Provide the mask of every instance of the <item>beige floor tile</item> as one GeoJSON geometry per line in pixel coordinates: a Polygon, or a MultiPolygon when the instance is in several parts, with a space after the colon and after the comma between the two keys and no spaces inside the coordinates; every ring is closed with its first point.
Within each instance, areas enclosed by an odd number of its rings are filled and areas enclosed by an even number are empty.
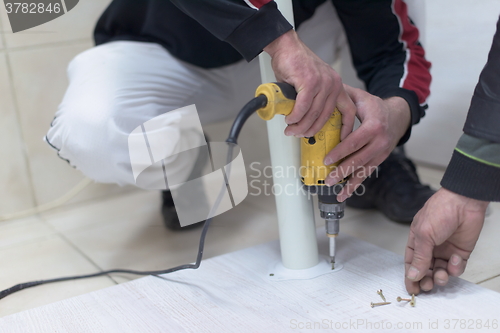
{"type": "MultiPolygon", "coordinates": [[[[47,203],[65,194],[83,179],[83,175],[58,157],[55,151],[46,143],[42,139],[46,133],[67,87],[66,68],[70,60],[77,54],[90,47],[90,42],[77,45],[70,45],[29,50],[10,52],[10,58],[20,115],[22,131],[29,158],[31,176],[33,181],[36,199],[39,204],[47,203]]],[[[121,193],[128,190],[115,185],[92,184],[79,194],[72,202],[78,202],[113,194],[121,193]]]]}
{"type": "Polygon", "coordinates": [[[393,222],[389,220],[382,214],[374,211],[368,211],[361,215],[358,215],[350,219],[342,219],[340,228],[341,232],[345,233],[376,245],[396,253],[403,256],[409,232],[409,226],[393,222]]]}
{"type": "Polygon", "coordinates": [[[13,48],[60,42],[70,41],[80,39],[86,39],[90,40],[93,30],[98,18],[110,2],[110,0],[100,0],[84,1],[82,0],[70,11],[56,19],[39,26],[21,32],[13,33],[5,10],[0,11],[3,30],[5,33],[6,44],[8,48],[13,48]]]}
{"type": "MultiPolygon", "coordinates": [[[[26,245],[12,247],[0,250],[0,263],[3,269],[2,277],[0,281],[0,289],[5,289],[22,282],[51,278],[89,273],[98,271],[92,264],[61,238],[57,235],[53,235],[26,245]]],[[[114,284],[107,276],[83,280],[63,282],[34,287],[11,295],[1,300],[0,305],[0,316],[3,316],[75,296],[110,286],[114,284]]]]}
{"type": "Polygon", "coordinates": [[[498,276],[494,278],[479,284],[481,286],[495,291],[500,292],[500,276],[498,276]]]}
{"type": "MultiPolygon", "coordinates": [[[[103,269],[117,268],[146,269],[162,269],[185,263],[193,262],[196,257],[201,229],[190,230],[181,232],[171,232],[164,227],[160,210],[159,193],[150,192],[121,196],[104,202],[88,204],[70,211],[43,215],[44,219],[62,233],[75,245],[103,269]]],[[[206,258],[233,251],[277,238],[278,234],[276,216],[256,209],[252,206],[244,203],[231,210],[215,218],[208,233],[204,257],[206,258]]]]}
{"type": "Polygon", "coordinates": [[[136,221],[150,220],[160,227],[161,223],[160,215],[161,197],[160,192],[154,191],[142,191],[138,190],[121,196],[106,198],[102,200],[85,203],[51,212],[44,213],[42,217],[45,221],[61,233],[78,232],[82,230],[101,226],[106,224],[125,221],[123,224],[132,223],[136,221]]]}
{"type": "Polygon", "coordinates": [[[500,244],[498,241],[498,235],[500,235],[500,203],[493,203],[490,205],[491,215],[487,217],[479,239],[473,252],[470,258],[465,272],[462,276],[462,278],[475,283],[500,275],[500,256],[497,255],[500,253],[500,244]]]}
{"type": "Polygon", "coordinates": [[[436,190],[440,188],[440,182],[443,176],[445,170],[443,169],[434,168],[426,166],[418,165],[417,166],[417,175],[418,173],[420,179],[423,184],[429,185],[434,189],[436,190]]]}
{"type": "Polygon", "coordinates": [[[1,14],[0,16],[0,51],[4,49],[4,32],[2,27],[3,27],[2,23],[1,14]]]}
{"type": "Polygon", "coordinates": [[[34,205],[32,189],[29,180],[29,176],[18,122],[13,102],[11,86],[10,86],[6,56],[0,53],[0,99],[1,103],[0,112],[0,161],[0,185],[0,216],[22,210],[30,208],[34,205]]]}
{"type": "Polygon", "coordinates": [[[37,240],[54,234],[54,230],[48,226],[38,217],[30,217],[24,219],[0,222],[0,250],[14,246],[20,246],[32,243],[37,240]]]}

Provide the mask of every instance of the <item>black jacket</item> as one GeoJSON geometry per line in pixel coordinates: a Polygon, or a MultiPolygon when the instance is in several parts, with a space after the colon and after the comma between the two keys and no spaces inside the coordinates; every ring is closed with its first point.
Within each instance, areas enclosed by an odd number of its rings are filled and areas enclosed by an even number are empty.
{"type": "MultiPolygon", "coordinates": [[[[265,46],[292,28],[279,11],[274,1],[263,0],[114,0],[99,19],[95,31],[96,44],[119,40],[129,40],[159,43],[178,59],[203,68],[213,68],[232,64],[244,58],[249,61],[259,54],[265,46]]],[[[402,0],[332,0],[346,32],[354,65],[361,80],[365,82],[367,91],[382,98],[397,96],[403,97],[409,104],[411,110],[412,124],[416,124],[424,116],[431,78],[429,70],[430,64],[425,58],[424,50],[418,40],[419,33],[407,15],[406,6],[402,0]]],[[[296,27],[311,17],[316,8],[326,0],[293,0],[296,27]]],[[[411,127],[400,142],[404,143],[410,136],[411,127]]]]}
{"type": "Polygon", "coordinates": [[[464,133],[460,139],[441,183],[442,186],[456,193],[475,199],[487,201],[500,201],[500,19],[497,24],[497,31],[494,37],[487,63],[481,74],[472,99],[464,129],[464,133]]]}

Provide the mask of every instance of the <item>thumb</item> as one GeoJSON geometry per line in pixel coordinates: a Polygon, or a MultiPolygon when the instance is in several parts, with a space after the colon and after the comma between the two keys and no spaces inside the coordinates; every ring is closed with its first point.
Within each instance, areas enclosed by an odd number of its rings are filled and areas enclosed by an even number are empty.
{"type": "Polygon", "coordinates": [[[432,258],[433,254],[434,244],[430,237],[423,237],[419,235],[416,235],[414,244],[413,257],[410,266],[407,270],[406,274],[406,278],[412,281],[419,281],[424,277],[431,266],[432,258]]]}

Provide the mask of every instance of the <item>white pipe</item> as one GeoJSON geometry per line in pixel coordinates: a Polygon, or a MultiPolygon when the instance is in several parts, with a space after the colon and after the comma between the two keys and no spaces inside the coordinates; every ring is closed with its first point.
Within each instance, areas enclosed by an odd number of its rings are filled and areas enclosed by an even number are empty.
{"type": "MultiPolygon", "coordinates": [[[[275,195],[279,227],[281,251],[283,266],[290,269],[305,269],[315,266],[319,263],[317,242],[316,235],[312,202],[307,196],[300,191],[301,183],[297,174],[300,167],[300,142],[298,138],[285,136],[284,131],[286,125],[283,116],[276,116],[275,118],[267,122],[274,185],[277,191],[275,195]],[[285,172],[291,168],[292,172],[285,172]]],[[[269,55],[263,52],[259,57],[262,83],[276,81],[271,65],[271,59],[269,55]]],[[[293,24],[293,10],[291,0],[275,0],[280,10],[287,20],[293,24]]]]}

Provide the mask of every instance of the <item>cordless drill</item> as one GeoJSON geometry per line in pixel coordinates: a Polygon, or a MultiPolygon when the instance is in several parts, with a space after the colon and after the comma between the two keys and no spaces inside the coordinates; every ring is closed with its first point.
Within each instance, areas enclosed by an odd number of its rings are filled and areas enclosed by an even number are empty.
{"type": "MultiPolygon", "coordinates": [[[[329,165],[323,163],[325,156],[340,143],[340,135],[342,123],[341,113],[335,109],[326,123],[321,130],[311,137],[301,138],[301,161],[300,174],[304,189],[310,193],[318,195],[318,204],[321,217],[325,219],[326,233],[329,238],[329,249],[332,267],[334,270],[335,258],[335,239],[339,232],[339,220],[344,216],[345,202],[337,202],[337,196],[347,181],[344,179],[333,186],[325,186],[325,178],[338,167],[339,162],[329,165]]],[[[234,123],[227,142],[235,143],[243,124],[248,117],[255,112],[264,120],[271,120],[276,114],[289,115],[294,107],[297,94],[294,87],[286,83],[273,82],[260,85],[256,91],[255,98],[248,103],[239,114],[234,123]]]]}

